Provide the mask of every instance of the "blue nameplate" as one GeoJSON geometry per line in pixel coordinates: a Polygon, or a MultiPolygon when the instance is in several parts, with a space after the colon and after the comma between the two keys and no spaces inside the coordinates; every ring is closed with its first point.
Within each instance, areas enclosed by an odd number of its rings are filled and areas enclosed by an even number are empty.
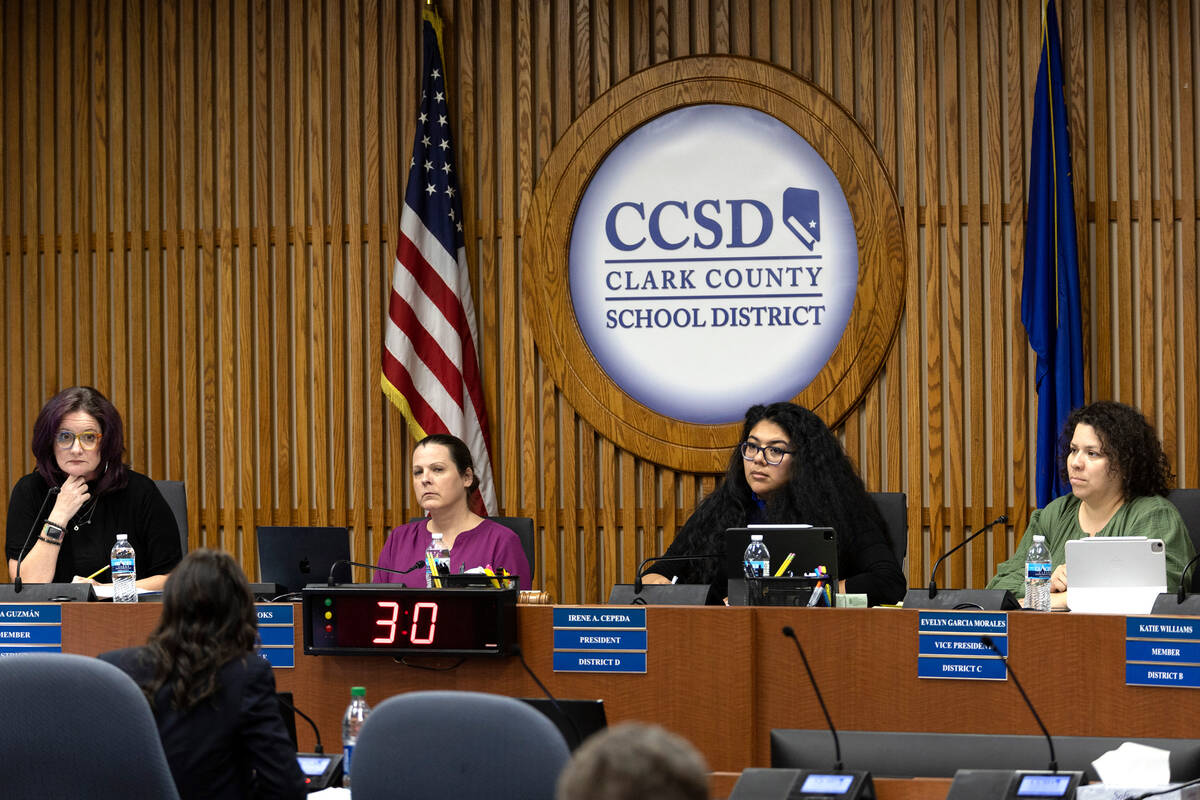
{"type": "Polygon", "coordinates": [[[1176,640],[1187,639],[1200,640],[1200,620],[1189,618],[1169,616],[1165,617],[1126,617],[1127,633],[1127,638],[1132,638],[1163,640],[1163,639],[1176,640]]]}
{"type": "Polygon", "coordinates": [[[969,658],[955,659],[918,657],[918,678],[991,680],[1007,680],[1007,666],[1004,660],[994,656],[990,658],[969,658]]]}
{"type": "Polygon", "coordinates": [[[553,671],[559,672],[646,673],[647,656],[645,652],[635,652],[625,653],[556,651],[553,655],[553,671]]]}
{"type": "Polygon", "coordinates": [[[256,612],[258,625],[283,625],[292,626],[294,622],[294,605],[289,603],[281,604],[256,604],[256,612]]]}
{"type": "Polygon", "coordinates": [[[14,647],[0,645],[0,657],[32,653],[62,653],[61,645],[46,645],[42,646],[14,647]]]}
{"type": "Polygon", "coordinates": [[[30,625],[26,626],[0,626],[0,645],[37,644],[52,644],[61,646],[62,640],[62,630],[60,625],[30,625]]]}
{"type": "Polygon", "coordinates": [[[273,647],[269,646],[260,648],[259,653],[270,663],[273,668],[294,668],[295,664],[294,647],[273,647]]]}
{"type": "Polygon", "coordinates": [[[16,624],[61,624],[61,605],[57,603],[51,604],[0,604],[0,625],[16,624]]]}
{"type": "Polygon", "coordinates": [[[261,642],[263,646],[280,646],[293,647],[295,643],[294,627],[260,627],[258,631],[261,642]]]}
{"type": "MultiPolygon", "coordinates": [[[[955,635],[919,633],[918,656],[946,657],[979,656],[996,658],[995,651],[983,644],[980,635],[955,635]]],[[[993,641],[1004,656],[1008,656],[1008,636],[995,635],[993,641]]]]}
{"type": "Polygon", "coordinates": [[[561,628],[646,629],[646,608],[616,610],[606,607],[555,607],[553,611],[553,627],[557,629],[561,628]]]}
{"type": "Polygon", "coordinates": [[[1164,686],[1190,688],[1200,688],[1200,666],[1165,665],[1161,664],[1127,663],[1126,668],[1126,685],[1155,686],[1164,686]]]}
{"type": "Polygon", "coordinates": [[[621,651],[647,651],[647,630],[601,630],[589,629],[587,630],[554,630],[554,650],[598,650],[621,651]]]}
{"type": "Polygon", "coordinates": [[[967,611],[919,611],[918,630],[921,633],[985,634],[994,636],[1007,635],[1007,612],[967,611]]]}
{"type": "Polygon", "coordinates": [[[1126,661],[1131,662],[1147,662],[1161,664],[1200,664],[1200,642],[1183,642],[1127,640],[1126,645],[1126,661]]]}

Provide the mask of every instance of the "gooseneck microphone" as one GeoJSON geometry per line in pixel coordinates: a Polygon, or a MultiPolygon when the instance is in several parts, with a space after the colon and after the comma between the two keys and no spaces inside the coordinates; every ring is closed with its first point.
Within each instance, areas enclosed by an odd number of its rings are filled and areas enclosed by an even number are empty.
{"type": "Polygon", "coordinates": [[[1058,766],[1052,739],[1047,729],[1021,684],[1011,664],[998,647],[991,636],[983,635],[979,641],[994,652],[1004,661],[1008,671],[1026,704],[1045,737],[1049,748],[1050,758],[1048,769],[1052,772],[1058,772],[1058,766]]]}
{"type": "Polygon", "coordinates": [[[1180,585],[1177,594],[1177,603],[1182,604],[1186,598],[1187,594],[1186,588],[1187,584],[1186,577],[1189,569],[1192,569],[1200,559],[1200,554],[1196,554],[1185,566],[1181,572],[1180,577],[1180,585]]]}
{"type": "Polygon", "coordinates": [[[314,753],[320,755],[324,752],[318,727],[312,719],[293,704],[280,695],[276,694],[277,701],[281,703],[308,722],[314,731],[315,740],[314,753]]]}
{"type": "Polygon", "coordinates": [[[574,746],[568,746],[572,751],[582,744],[583,738],[581,733],[575,722],[562,708],[557,700],[527,664],[520,645],[514,642],[511,647],[511,652],[518,657],[522,666],[536,684],[546,696],[560,717],[566,721],[574,733],[575,741],[574,746]]]}
{"type": "Polygon", "coordinates": [[[929,587],[929,599],[936,597],[937,593],[936,575],[938,568],[946,558],[958,550],[962,548],[971,541],[989,530],[995,525],[1007,523],[1009,518],[1003,514],[970,535],[957,545],[944,553],[935,563],[931,571],[931,577],[929,587]]]}
{"type": "Polygon", "coordinates": [[[715,554],[703,554],[684,556],[664,556],[652,557],[645,559],[639,564],[634,584],[634,590],[635,594],[641,594],[643,587],[643,578],[646,573],[644,569],[646,565],[652,562],[688,562],[709,559],[719,559],[724,557],[723,553],[715,554]]]}
{"type": "Polygon", "coordinates": [[[833,722],[828,711],[803,649],[792,627],[785,625],[782,629],[783,635],[792,639],[799,653],[811,684],[831,732],[835,748],[835,763],[832,770],[840,772],[844,770],[842,760],[839,739],[833,722]]]}
{"type": "Polygon", "coordinates": [[[23,584],[21,576],[21,566],[26,549],[33,534],[42,520],[42,514],[49,499],[60,492],[60,487],[56,486],[52,486],[48,491],[40,506],[33,523],[18,553],[17,563],[13,583],[13,589],[14,593],[19,594],[22,590],[23,584]]]}
{"type": "Polygon", "coordinates": [[[416,562],[413,566],[406,570],[399,570],[383,567],[378,565],[351,561],[349,560],[338,560],[331,565],[330,572],[327,581],[327,585],[331,587],[338,585],[335,576],[336,568],[340,565],[344,565],[357,566],[400,575],[407,575],[426,564],[423,560],[416,562]]]}

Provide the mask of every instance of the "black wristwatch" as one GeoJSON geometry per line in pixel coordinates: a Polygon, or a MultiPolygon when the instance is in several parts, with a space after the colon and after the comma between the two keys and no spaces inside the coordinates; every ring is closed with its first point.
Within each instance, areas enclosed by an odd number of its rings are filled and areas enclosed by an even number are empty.
{"type": "Polygon", "coordinates": [[[54,545],[61,545],[64,537],[64,529],[48,521],[44,525],[39,537],[41,540],[54,545]]]}

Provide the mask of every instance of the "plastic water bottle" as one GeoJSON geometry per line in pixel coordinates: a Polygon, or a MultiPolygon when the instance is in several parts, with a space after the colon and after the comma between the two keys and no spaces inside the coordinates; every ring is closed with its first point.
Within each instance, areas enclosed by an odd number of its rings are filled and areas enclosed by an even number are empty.
{"type": "Polygon", "coordinates": [[[351,784],[351,764],[352,754],[362,727],[371,710],[365,700],[365,687],[356,686],[351,688],[351,701],[344,715],[342,727],[343,759],[343,786],[348,788],[351,784]]]}
{"type": "Polygon", "coordinates": [[[135,552],[126,534],[118,534],[110,555],[110,562],[113,592],[113,602],[125,603],[138,602],[138,596],[136,582],[135,552]]]}
{"type": "Polygon", "coordinates": [[[1027,553],[1025,569],[1025,589],[1026,607],[1033,610],[1049,612],[1051,609],[1050,586],[1052,571],[1052,564],[1049,552],[1042,535],[1034,535],[1032,544],[1027,553]]]}
{"type": "Polygon", "coordinates": [[[754,577],[770,577],[770,557],[768,549],[764,543],[762,534],[752,534],[750,543],[745,550],[744,559],[754,577]]]}
{"type": "Polygon", "coordinates": [[[445,575],[449,573],[450,565],[449,551],[444,547],[442,533],[431,533],[432,539],[427,549],[425,571],[427,588],[432,588],[434,584],[430,565],[431,561],[435,562],[439,575],[445,575]]]}

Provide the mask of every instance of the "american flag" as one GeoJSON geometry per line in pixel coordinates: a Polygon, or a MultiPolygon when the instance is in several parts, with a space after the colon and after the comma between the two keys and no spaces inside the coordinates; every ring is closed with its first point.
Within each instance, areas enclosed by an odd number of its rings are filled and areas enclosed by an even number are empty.
{"type": "Polygon", "coordinates": [[[423,13],[422,95],[400,223],[400,234],[384,336],[381,383],[383,391],[401,411],[416,439],[435,433],[450,433],[462,439],[471,451],[486,513],[496,508],[486,413],[475,342],[478,338],[465,249],[461,205],[451,139],[445,77],[440,48],[440,18],[428,7],[423,13]]]}

